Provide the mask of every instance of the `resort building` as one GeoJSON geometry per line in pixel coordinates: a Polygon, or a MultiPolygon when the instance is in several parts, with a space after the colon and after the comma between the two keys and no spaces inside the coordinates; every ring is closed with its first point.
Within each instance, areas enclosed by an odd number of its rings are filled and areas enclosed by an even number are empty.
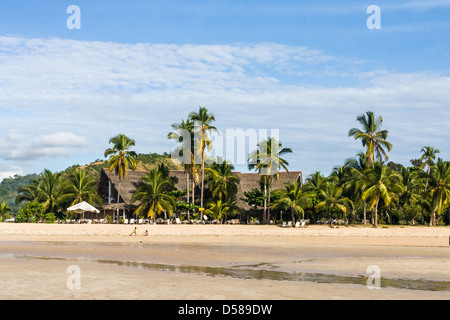
{"type": "MultiPolygon", "coordinates": [[[[119,177],[113,172],[109,172],[108,168],[103,168],[101,171],[98,186],[98,192],[103,201],[103,205],[97,208],[101,211],[99,216],[104,218],[108,215],[113,217],[118,207],[120,218],[130,218],[137,207],[138,203],[131,204],[131,199],[140,183],[142,178],[148,171],[143,170],[129,171],[127,178],[121,180],[119,204],[117,204],[117,198],[119,186],[119,177]]],[[[243,200],[244,196],[244,192],[250,191],[254,188],[259,188],[259,182],[262,176],[258,173],[250,173],[232,172],[240,178],[236,198],[238,207],[246,211],[250,211],[251,207],[243,200]]],[[[278,181],[272,180],[270,190],[272,191],[283,187],[284,183],[289,181],[292,182],[296,180],[302,184],[302,171],[280,172],[278,181]]],[[[170,170],[169,176],[175,178],[175,185],[178,190],[187,190],[187,173],[183,170],[170,170]]],[[[201,185],[197,184],[195,190],[195,199],[198,204],[200,201],[200,189],[201,185]]]]}

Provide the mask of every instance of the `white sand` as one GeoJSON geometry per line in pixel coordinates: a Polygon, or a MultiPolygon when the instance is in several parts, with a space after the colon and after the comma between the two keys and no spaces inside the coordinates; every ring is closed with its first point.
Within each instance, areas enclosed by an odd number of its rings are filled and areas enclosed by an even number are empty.
{"type": "Polygon", "coordinates": [[[358,227],[343,227],[332,229],[327,226],[312,226],[302,229],[267,226],[225,225],[137,225],[138,236],[129,236],[134,226],[122,225],[8,224],[0,223],[0,299],[224,299],[450,299],[450,291],[415,290],[385,287],[379,290],[369,290],[365,285],[260,279],[214,276],[200,272],[184,272],[149,269],[123,265],[132,261],[153,264],[164,264],[176,266],[206,266],[218,268],[261,270],[358,277],[368,277],[366,269],[370,265],[380,266],[383,279],[409,279],[423,283],[430,281],[450,281],[450,249],[449,245],[450,227],[390,227],[386,228],[358,227]],[[79,265],[82,273],[82,286],[80,290],[69,290],[66,285],[67,276],[66,269],[71,264],[79,265]],[[46,259],[10,258],[15,255],[23,255],[29,257],[44,257],[46,259]],[[115,263],[98,263],[96,259],[111,260],[115,263]],[[141,236],[146,229],[150,236],[141,236]]]}

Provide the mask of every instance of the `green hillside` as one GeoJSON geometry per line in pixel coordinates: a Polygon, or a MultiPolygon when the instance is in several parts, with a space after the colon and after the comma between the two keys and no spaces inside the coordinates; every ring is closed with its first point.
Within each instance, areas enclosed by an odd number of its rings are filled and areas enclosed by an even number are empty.
{"type": "MultiPolygon", "coordinates": [[[[18,194],[18,190],[22,187],[31,184],[32,181],[40,177],[40,173],[35,173],[33,174],[29,174],[24,176],[16,175],[14,177],[6,178],[0,183],[0,202],[4,202],[11,206],[13,212],[17,213],[18,211],[24,204],[16,205],[15,200],[18,194]]],[[[179,170],[184,168],[174,164],[171,159],[169,154],[165,153],[161,155],[156,153],[151,153],[147,154],[137,154],[137,170],[151,170],[163,162],[170,170],[179,170]]],[[[72,170],[79,168],[86,170],[94,176],[98,178],[102,168],[107,167],[107,164],[105,160],[97,159],[91,163],[82,166],[77,164],[67,168],[63,171],[63,174],[67,174],[72,170]]]]}

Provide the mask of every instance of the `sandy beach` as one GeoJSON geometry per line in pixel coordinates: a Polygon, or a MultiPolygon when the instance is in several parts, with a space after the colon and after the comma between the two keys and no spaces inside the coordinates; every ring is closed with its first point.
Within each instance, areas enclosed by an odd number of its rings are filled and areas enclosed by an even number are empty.
{"type": "Polygon", "coordinates": [[[0,223],[0,299],[252,299],[450,299],[450,249],[449,245],[450,227],[373,227],[354,226],[333,228],[312,225],[307,228],[281,228],[276,226],[226,225],[137,225],[137,236],[130,236],[134,225],[11,224],[0,223]],[[67,268],[73,265],[80,269],[80,289],[69,288],[67,268]],[[372,290],[367,282],[372,273],[370,266],[379,268],[381,287],[372,290]]]}

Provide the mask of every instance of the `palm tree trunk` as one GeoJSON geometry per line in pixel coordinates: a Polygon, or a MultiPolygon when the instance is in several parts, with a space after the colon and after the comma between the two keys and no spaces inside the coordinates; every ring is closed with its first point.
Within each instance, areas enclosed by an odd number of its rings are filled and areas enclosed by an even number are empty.
{"type": "Polygon", "coordinates": [[[201,193],[201,206],[200,204],[201,212],[200,219],[203,223],[203,209],[204,209],[203,205],[204,181],[204,150],[202,150],[202,176],[201,193]]]}
{"type": "Polygon", "coordinates": [[[433,205],[432,213],[431,214],[429,223],[429,227],[433,226],[434,224],[435,226],[435,217],[436,205],[433,205]]]}
{"type": "MultiPolygon", "coordinates": [[[[425,184],[424,194],[427,190],[427,189],[429,181],[430,166],[428,166],[427,173],[426,186],[425,184]]],[[[424,214],[424,209],[422,205],[421,217],[421,221],[422,225],[425,225],[424,214]]]]}
{"type": "Polygon", "coordinates": [[[363,218],[364,216],[364,225],[366,225],[366,201],[364,201],[363,218]]]}
{"type": "Polygon", "coordinates": [[[331,202],[330,209],[330,228],[332,228],[332,213],[333,205],[331,202]]]}
{"type": "Polygon", "coordinates": [[[291,212],[292,226],[295,226],[295,220],[294,207],[291,207],[291,212]]]}
{"type": "MultiPolygon", "coordinates": [[[[119,176],[119,185],[117,199],[116,212],[117,220],[119,217],[119,202],[120,196],[121,184],[121,180],[119,176]]],[[[116,217],[113,217],[113,222],[114,222],[116,217]]]]}
{"type": "Polygon", "coordinates": [[[188,222],[190,221],[190,217],[189,202],[189,182],[190,184],[189,178],[189,174],[186,170],[187,184],[186,186],[187,190],[187,200],[186,202],[188,205],[187,213],[188,217],[188,222]]]}
{"type": "Polygon", "coordinates": [[[378,226],[377,219],[377,213],[379,201],[379,198],[378,198],[375,206],[374,219],[374,227],[377,227],[378,226]]]}
{"type": "Polygon", "coordinates": [[[267,216],[267,223],[271,222],[270,221],[270,217],[271,215],[270,208],[271,210],[270,203],[271,198],[270,185],[271,185],[270,176],[268,178],[269,182],[268,187],[268,198],[267,213],[268,211],[267,216]]]}
{"type": "Polygon", "coordinates": [[[266,212],[266,206],[267,190],[266,180],[264,177],[264,201],[263,218],[263,223],[267,223],[266,212]]]}
{"type": "Polygon", "coordinates": [[[191,199],[193,207],[193,212],[195,212],[195,180],[193,177],[192,188],[192,201],[191,199]]]}

